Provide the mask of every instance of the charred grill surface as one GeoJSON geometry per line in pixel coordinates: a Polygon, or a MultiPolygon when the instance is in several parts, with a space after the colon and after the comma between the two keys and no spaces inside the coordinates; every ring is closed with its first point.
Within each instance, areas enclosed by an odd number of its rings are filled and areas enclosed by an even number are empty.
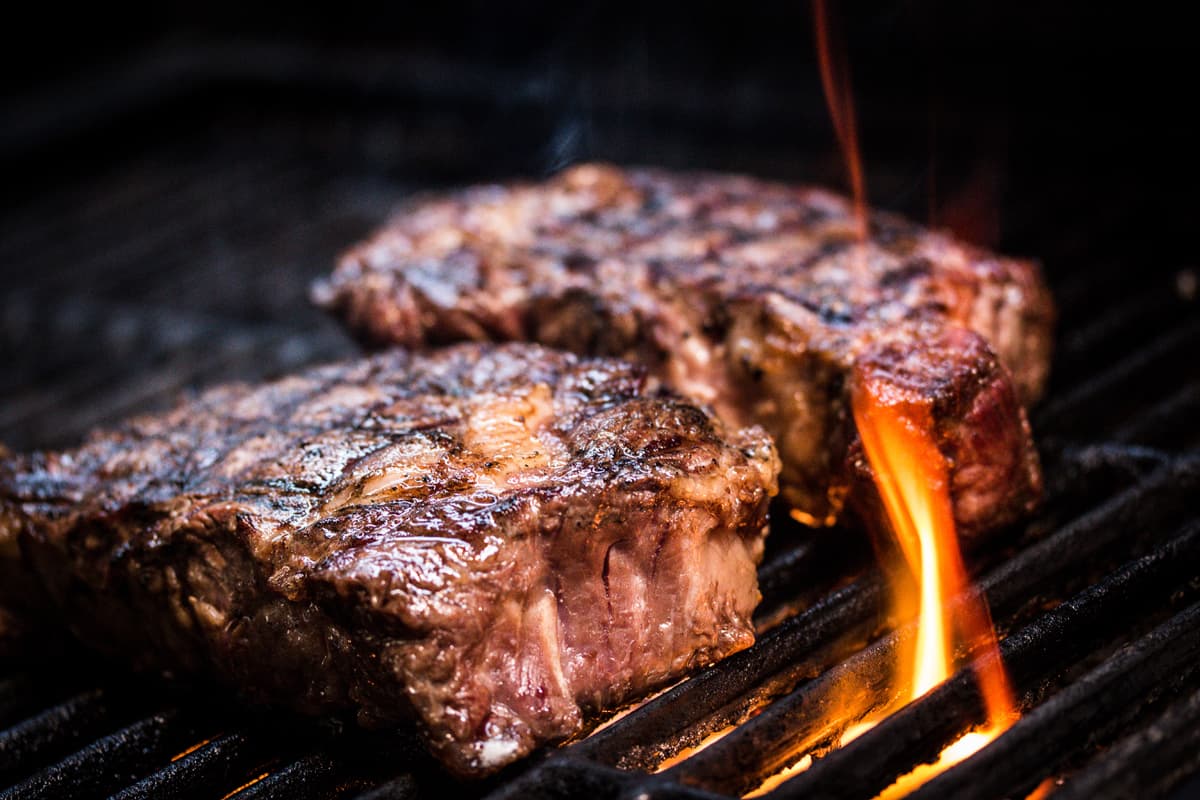
{"type": "Polygon", "coordinates": [[[425,357],[393,352],[316,369],[268,384],[219,386],[167,412],[94,433],[79,449],[11,457],[0,463],[0,561],[7,603],[60,612],[83,640],[141,666],[216,675],[253,697],[314,713],[353,708],[363,723],[380,726],[416,714],[436,755],[462,775],[492,771],[543,743],[578,733],[588,712],[606,709],[750,645],[767,504],[779,465],[770,441],[759,428],[727,432],[709,414],[671,396],[646,393],[640,369],[612,361],[583,359],[528,345],[463,345],[425,357]]]}
{"type": "Polygon", "coordinates": [[[884,365],[895,361],[909,387],[932,403],[953,461],[957,519],[966,534],[1002,524],[1027,511],[1040,495],[1040,474],[1021,403],[1039,397],[1047,377],[1053,308],[1036,266],[1028,262],[1000,258],[884,213],[871,216],[869,240],[859,243],[850,203],[832,193],[735,176],[584,165],[542,184],[490,186],[415,201],[375,237],[345,254],[333,276],[314,287],[317,301],[341,315],[366,343],[429,346],[464,340],[530,340],[583,353],[617,355],[647,364],[656,376],[684,394],[711,405],[733,425],[762,424],[781,449],[783,495],[802,519],[829,524],[840,513],[855,482],[847,383],[861,371],[891,381],[884,365]]]}

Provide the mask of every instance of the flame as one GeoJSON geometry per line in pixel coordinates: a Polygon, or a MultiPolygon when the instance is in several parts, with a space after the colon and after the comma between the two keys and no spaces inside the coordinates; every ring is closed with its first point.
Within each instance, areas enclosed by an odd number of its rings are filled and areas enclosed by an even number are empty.
{"type": "Polygon", "coordinates": [[[836,137],[845,163],[854,205],[855,232],[859,243],[866,243],[868,236],[868,221],[863,164],[859,146],[856,115],[848,65],[843,53],[834,51],[831,19],[825,0],[813,0],[814,30],[823,91],[833,124],[836,137]]]}
{"type": "MultiPolygon", "coordinates": [[[[898,799],[974,753],[1009,727],[1018,717],[1014,696],[1002,662],[990,614],[983,599],[969,592],[970,585],[958,543],[950,494],[949,466],[934,441],[932,413],[927,403],[912,399],[883,381],[856,381],[852,395],[853,415],[898,548],[911,581],[895,581],[898,606],[916,607],[918,628],[912,651],[899,671],[909,701],[918,699],[950,677],[957,667],[956,654],[960,648],[975,658],[975,667],[987,721],[946,747],[935,763],[921,765],[891,786],[880,797],[898,799]]],[[[857,734],[874,723],[870,720],[852,729],[857,734]]]]}
{"type": "MultiPolygon", "coordinates": [[[[933,419],[928,405],[912,401],[879,382],[862,381],[853,392],[853,414],[909,579],[894,581],[898,607],[917,609],[918,630],[912,653],[901,666],[899,678],[908,691],[900,696],[909,702],[918,699],[950,677],[955,671],[957,644],[977,658],[977,674],[986,714],[986,724],[949,745],[935,764],[923,766],[906,777],[909,787],[892,796],[900,796],[972,754],[1012,724],[1018,716],[1012,690],[1002,663],[989,609],[981,599],[967,593],[969,582],[958,543],[949,488],[949,468],[933,437],[933,419]],[[952,598],[964,598],[952,608],[952,598]]],[[[849,69],[844,54],[834,51],[830,13],[825,0],[813,0],[814,26],[822,86],[850,181],[859,243],[867,242],[868,224],[865,185],[849,69]]],[[[880,717],[876,716],[854,723],[839,739],[842,746],[871,728],[880,717]]]]}
{"type": "MultiPolygon", "coordinates": [[[[980,657],[977,672],[989,722],[1015,719],[1015,700],[1002,663],[989,611],[982,600],[968,593],[969,582],[958,544],[950,498],[948,465],[933,439],[932,414],[927,404],[910,401],[888,386],[871,380],[857,382],[852,400],[854,418],[886,510],[894,537],[917,586],[918,629],[908,682],[910,700],[916,700],[953,674],[958,642],[980,657]],[[963,597],[950,618],[950,600],[963,597]]],[[[896,587],[902,594],[908,587],[896,587]]]]}
{"type": "MultiPolygon", "coordinates": [[[[836,745],[846,746],[904,704],[915,701],[951,677],[961,664],[971,661],[984,703],[985,721],[944,748],[935,762],[921,765],[900,778],[878,796],[884,800],[902,798],[941,773],[974,754],[1006,730],[1019,718],[1013,692],[1002,662],[993,624],[985,600],[972,592],[958,542],[950,493],[950,469],[934,438],[933,418],[930,404],[883,380],[869,378],[853,382],[851,396],[853,414],[889,523],[885,528],[896,548],[881,547],[880,552],[896,551],[896,564],[889,565],[899,619],[916,618],[917,632],[907,652],[901,652],[896,677],[899,688],[896,701],[863,717],[863,700],[848,695],[835,702],[826,728],[846,726],[836,745]]],[[[746,797],[761,796],[812,764],[811,754],[805,754],[798,762],[768,779],[746,797]]],[[[1047,790],[1044,783],[1030,798],[1043,797],[1047,790]]]]}

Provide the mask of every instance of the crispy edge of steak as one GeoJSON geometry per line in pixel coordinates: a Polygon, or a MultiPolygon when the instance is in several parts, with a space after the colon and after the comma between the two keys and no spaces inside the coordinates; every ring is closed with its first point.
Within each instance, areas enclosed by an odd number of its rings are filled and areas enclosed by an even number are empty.
{"type": "Polygon", "coordinates": [[[79,450],[16,456],[0,462],[0,572],[7,605],[30,582],[84,641],[141,666],[213,675],[255,699],[315,713],[354,708],[365,725],[385,725],[415,715],[433,752],[455,772],[469,777],[493,771],[542,744],[574,736],[593,712],[612,708],[752,643],[756,574],[778,462],[769,438],[758,428],[727,433],[706,411],[672,397],[646,394],[640,369],[612,361],[583,359],[526,345],[465,345],[425,357],[397,353],[326,367],[257,387],[221,386],[168,412],[95,433],[79,450]]]}
{"type": "MultiPolygon", "coordinates": [[[[1036,453],[1024,445],[1031,437],[1027,421],[1023,417],[1013,384],[982,338],[968,330],[951,329],[931,335],[920,350],[885,342],[859,358],[850,379],[849,394],[866,391],[927,410],[934,423],[933,439],[948,464],[951,479],[950,490],[958,532],[969,541],[992,528],[1012,523],[1033,511],[1042,493],[1042,477],[1036,453]],[[1024,498],[1024,503],[1006,502],[1014,498],[1024,498]]],[[[847,459],[855,513],[869,526],[884,519],[872,470],[857,434],[850,445],[847,459]]]]}
{"type": "Polygon", "coordinates": [[[957,522],[969,536],[1019,517],[1040,498],[1040,469],[1022,404],[1040,395],[1049,366],[1054,307],[1035,263],[995,256],[888,214],[872,215],[870,241],[858,245],[850,203],[825,191],[734,176],[583,165],[541,184],[482,187],[417,199],[373,238],[344,254],[332,276],[314,286],[314,299],[342,318],[364,342],[427,346],[462,340],[531,340],[581,353],[610,354],[645,363],[662,382],[711,406],[732,425],[761,424],[775,438],[783,461],[782,493],[797,517],[811,524],[832,524],[854,492],[869,491],[846,465],[855,437],[847,387],[861,360],[869,364],[881,347],[925,363],[919,374],[938,414],[967,416],[937,420],[971,442],[974,459],[954,460],[957,522]],[[964,368],[988,376],[995,385],[988,413],[945,398],[955,387],[976,398],[972,384],[959,379],[964,368]],[[962,327],[983,338],[948,360],[938,344],[962,327]],[[1012,479],[988,493],[972,486],[981,469],[1012,479]],[[997,443],[984,448],[968,427],[981,424],[997,443]],[[979,363],[964,367],[967,353],[979,363]]]}

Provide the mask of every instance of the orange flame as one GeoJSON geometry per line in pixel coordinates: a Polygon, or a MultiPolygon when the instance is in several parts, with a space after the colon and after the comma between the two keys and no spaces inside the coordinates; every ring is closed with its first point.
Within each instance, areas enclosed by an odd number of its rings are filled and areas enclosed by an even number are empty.
{"type": "Polygon", "coordinates": [[[909,399],[891,387],[869,380],[856,384],[851,401],[855,421],[905,566],[915,580],[916,598],[904,596],[914,589],[903,581],[896,586],[899,605],[917,608],[918,632],[905,674],[903,665],[901,675],[909,701],[919,698],[954,674],[959,646],[977,659],[975,666],[986,713],[986,723],[948,746],[936,763],[922,766],[902,778],[885,792],[883,797],[901,797],[978,750],[1010,726],[1018,716],[1013,693],[1003,666],[990,614],[983,599],[968,593],[969,582],[958,544],[949,489],[949,466],[934,441],[932,415],[927,404],[909,399]]]}
{"type": "Polygon", "coordinates": [[[918,698],[953,674],[957,641],[981,656],[979,680],[989,719],[1012,719],[1015,703],[1000,657],[990,614],[981,599],[967,599],[949,619],[949,600],[967,593],[969,583],[958,544],[949,492],[948,464],[933,440],[933,420],[928,405],[906,401],[869,380],[857,384],[853,399],[854,418],[891,524],[891,528],[911,574],[916,577],[919,594],[917,603],[919,624],[910,679],[910,699],[918,698]]]}
{"type": "Polygon", "coordinates": [[[857,239],[864,243],[868,236],[868,223],[864,176],[858,140],[857,125],[848,65],[842,53],[835,54],[832,45],[831,20],[825,0],[813,0],[816,44],[823,90],[841,152],[845,162],[854,204],[854,213],[857,239]]]}

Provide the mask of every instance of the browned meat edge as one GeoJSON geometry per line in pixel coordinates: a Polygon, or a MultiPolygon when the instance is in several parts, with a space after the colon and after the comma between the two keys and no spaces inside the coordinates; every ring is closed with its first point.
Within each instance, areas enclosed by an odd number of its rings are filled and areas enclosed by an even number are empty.
{"type": "Polygon", "coordinates": [[[61,615],[83,640],[142,667],[179,669],[216,677],[253,698],[316,713],[352,708],[366,725],[381,725],[416,716],[435,755],[464,776],[488,773],[543,744],[577,734],[586,718],[750,645],[766,513],[779,465],[772,445],[761,429],[727,430],[706,412],[673,396],[647,392],[641,370],[612,360],[588,360],[527,345],[465,345],[423,357],[394,352],[317,369],[263,385],[217,387],[171,410],[94,433],[81,448],[0,459],[0,597],[6,608],[61,615]]]}

